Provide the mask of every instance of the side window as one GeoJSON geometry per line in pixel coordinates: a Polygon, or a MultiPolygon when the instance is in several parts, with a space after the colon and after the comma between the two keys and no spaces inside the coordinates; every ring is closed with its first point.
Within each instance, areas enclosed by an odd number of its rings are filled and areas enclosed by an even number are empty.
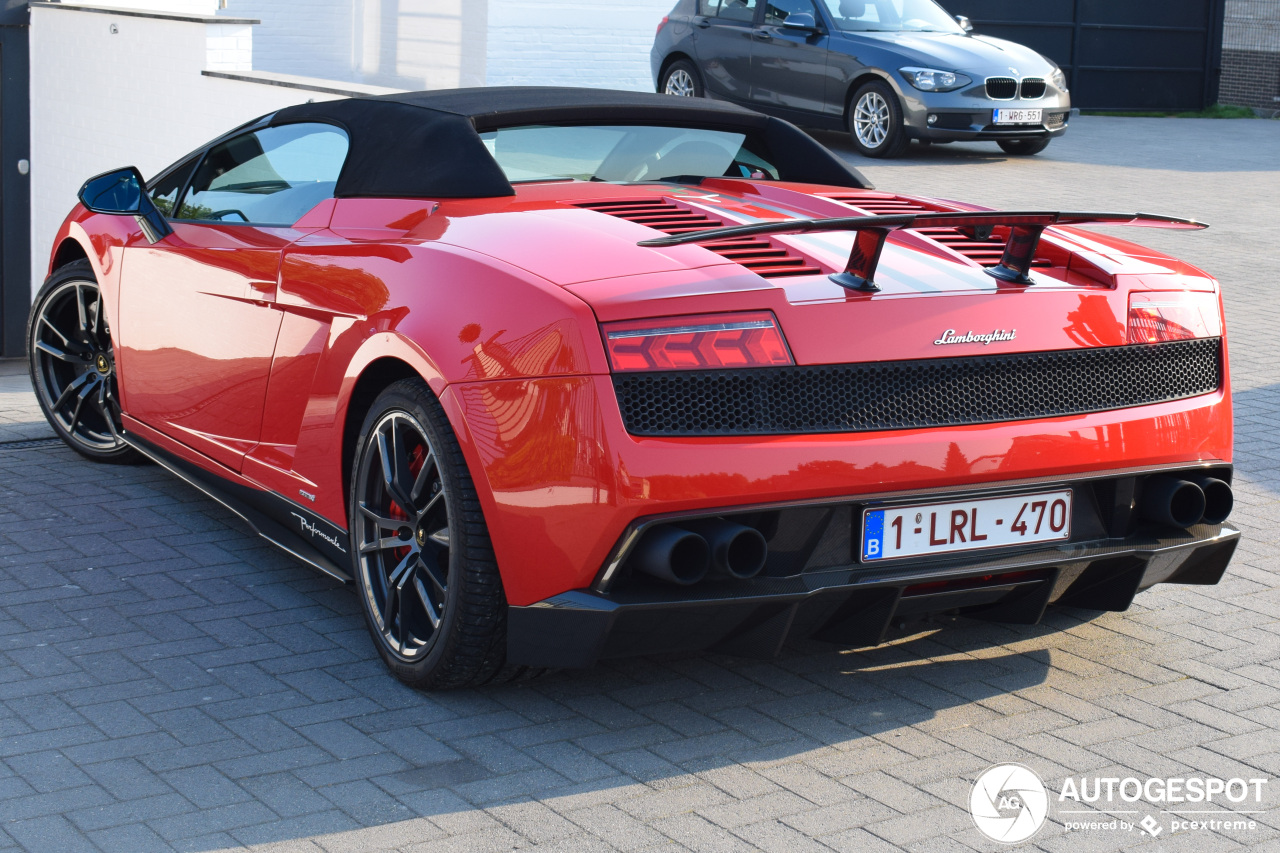
{"type": "Polygon", "coordinates": [[[722,0],[698,0],[698,14],[707,17],[716,17],[722,0]]]}
{"type": "Polygon", "coordinates": [[[164,178],[148,183],[147,190],[151,200],[158,210],[166,217],[173,217],[178,195],[181,191],[198,159],[199,154],[172,168],[164,178]]]}
{"type": "Polygon", "coordinates": [[[774,26],[779,26],[789,19],[796,23],[800,23],[810,26],[816,25],[819,18],[811,0],[767,0],[764,24],[774,26]]]}
{"type": "Polygon", "coordinates": [[[718,18],[749,23],[753,21],[755,16],[756,0],[722,0],[719,6],[717,14],[718,18]]]}
{"type": "Polygon", "coordinates": [[[345,133],[332,125],[311,123],[270,127],[237,136],[210,149],[198,168],[176,214],[179,219],[279,225],[291,225],[321,201],[331,197],[347,153],[348,141],[345,133]]]}

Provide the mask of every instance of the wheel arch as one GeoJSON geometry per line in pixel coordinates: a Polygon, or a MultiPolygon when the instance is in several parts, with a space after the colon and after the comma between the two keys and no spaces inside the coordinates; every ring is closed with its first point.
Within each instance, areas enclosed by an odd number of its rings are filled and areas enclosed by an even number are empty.
{"type": "Polygon", "coordinates": [[[51,257],[49,274],[66,265],[80,260],[89,261],[90,255],[75,237],[66,236],[57,246],[51,257]]]}
{"type": "Polygon", "coordinates": [[[843,115],[845,127],[848,126],[849,116],[853,97],[857,90],[870,81],[876,80],[886,83],[901,102],[901,92],[887,73],[875,68],[867,68],[862,71],[851,80],[846,90],[844,97],[843,115]]]}
{"type": "Polygon", "coordinates": [[[427,381],[423,373],[401,358],[393,355],[379,357],[364,366],[355,381],[347,400],[343,423],[341,447],[341,468],[343,505],[346,510],[351,486],[351,472],[355,457],[360,430],[366,416],[379,394],[392,384],[403,379],[418,378],[427,381]]]}
{"type": "MultiPolygon", "coordinates": [[[[672,64],[682,60],[686,61],[693,67],[695,74],[698,74],[700,79],[702,73],[695,58],[682,50],[674,50],[665,57],[660,66],[656,82],[656,88],[660,94],[662,80],[672,64]]],[[[705,81],[700,81],[703,85],[704,93],[705,91],[705,81]]]]}

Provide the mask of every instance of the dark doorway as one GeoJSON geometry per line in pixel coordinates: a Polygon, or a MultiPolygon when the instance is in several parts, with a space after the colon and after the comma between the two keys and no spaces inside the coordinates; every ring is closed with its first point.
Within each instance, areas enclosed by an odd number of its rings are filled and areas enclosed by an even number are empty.
{"type": "Polygon", "coordinates": [[[1221,61],[1224,0],[1035,0],[942,0],[950,12],[970,16],[977,33],[1021,42],[1057,62],[1068,76],[1074,106],[1089,109],[1114,110],[1200,110],[1216,102],[1221,61]]]}
{"type": "Polygon", "coordinates": [[[0,357],[17,357],[23,354],[26,321],[31,301],[29,156],[29,114],[28,9],[25,2],[2,2],[0,6],[0,357]]]}

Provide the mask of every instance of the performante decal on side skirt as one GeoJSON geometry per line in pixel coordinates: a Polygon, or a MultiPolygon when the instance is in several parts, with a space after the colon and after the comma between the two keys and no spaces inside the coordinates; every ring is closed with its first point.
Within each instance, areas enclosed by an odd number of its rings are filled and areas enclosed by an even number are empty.
{"type": "Polygon", "coordinates": [[[346,537],[346,531],[317,516],[276,493],[248,487],[225,480],[133,434],[123,436],[128,443],[153,461],[180,477],[226,507],[250,525],[253,530],[273,545],[341,581],[350,583],[350,557],[341,544],[346,537]],[[301,532],[297,532],[299,519],[302,523],[301,532]]]}

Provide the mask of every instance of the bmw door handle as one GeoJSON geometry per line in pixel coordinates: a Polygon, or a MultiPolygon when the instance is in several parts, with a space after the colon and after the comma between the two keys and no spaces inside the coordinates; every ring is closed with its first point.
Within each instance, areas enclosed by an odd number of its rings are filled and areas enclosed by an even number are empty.
{"type": "Polygon", "coordinates": [[[701,28],[708,28],[711,24],[710,20],[704,17],[698,17],[693,20],[694,25],[701,28]]]}
{"type": "Polygon", "coordinates": [[[766,30],[763,29],[753,30],[753,36],[756,40],[769,41],[773,38],[772,34],[766,30]]]}

